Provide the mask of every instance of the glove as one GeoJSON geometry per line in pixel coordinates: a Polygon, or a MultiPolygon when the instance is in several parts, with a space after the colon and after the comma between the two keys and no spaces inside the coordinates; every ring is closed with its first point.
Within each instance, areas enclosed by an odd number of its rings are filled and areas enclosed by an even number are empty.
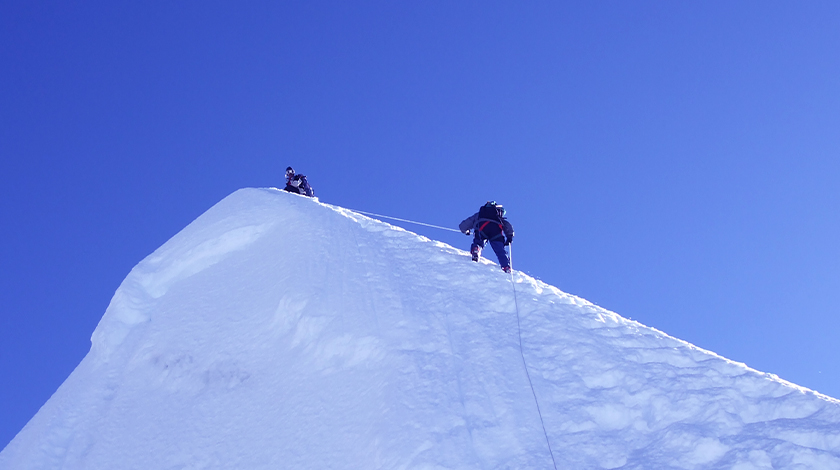
{"type": "Polygon", "coordinates": [[[471,232],[469,228],[468,231],[467,229],[464,233],[467,235],[470,235],[470,231],[471,232]]]}
{"type": "Polygon", "coordinates": [[[512,242],[513,237],[508,238],[505,242],[504,245],[505,246],[507,246],[511,244],[512,242]]]}

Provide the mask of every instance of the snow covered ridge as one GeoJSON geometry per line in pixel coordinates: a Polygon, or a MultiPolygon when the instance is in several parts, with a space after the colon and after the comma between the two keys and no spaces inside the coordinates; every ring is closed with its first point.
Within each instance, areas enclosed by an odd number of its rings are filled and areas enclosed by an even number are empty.
{"type": "MultiPolygon", "coordinates": [[[[513,288],[510,278],[489,262],[471,263],[468,253],[342,208],[273,189],[243,189],[225,198],[141,262],[127,275],[93,334],[91,351],[54,395],[0,455],[0,469],[548,469],[553,467],[519,350],[513,288]]],[[[605,310],[520,273],[514,273],[524,353],[558,469],[840,469],[840,405],[838,401],[733,362],[605,310]]]]}

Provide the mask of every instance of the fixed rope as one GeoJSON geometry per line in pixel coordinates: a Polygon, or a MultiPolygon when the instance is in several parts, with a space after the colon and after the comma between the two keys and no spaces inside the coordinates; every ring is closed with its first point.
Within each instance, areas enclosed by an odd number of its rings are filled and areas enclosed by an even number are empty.
{"type": "MultiPolygon", "coordinates": [[[[509,245],[509,256],[511,268],[510,275],[510,279],[513,290],[516,312],[518,334],[520,354],[529,384],[533,395],[543,431],[551,458],[555,470],[557,470],[556,461],[550,443],[535,390],[529,372],[524,354],[521,332],[521,325],[517,294],[513,277],[512,260],[512,245],[509,245]]],[[[409,223],[460,233],[460,231],[450,228],[399,218],[382,215],[363,211],[355,210],[355,212],[371,216],[384,218],[409,223]]]]}
{"type": "Polygon", "coordinates": [[[393,217],[378,214],[362,211],[356,210],[352,210],[355,212],[367,215],[389,219],[430,227],[454,232],[461,233],[459,230],[454,229],[415,221],[393,217]]]}
{"type": "Polygon", "coordinates": [[[557,470],[556,460],[555,460],[539,405],[535,390],[532,382],[530,376],[524,354],[521,332],[520,318],[517,295],[513,277],[512,260],[512,244],[508,244],[509,249],[510,271],[510,280],[513,289],[516,311],[519,345],[522,361],[535,402],[542,427],[548,448],[553,464],[555,470],[557,470]]]}

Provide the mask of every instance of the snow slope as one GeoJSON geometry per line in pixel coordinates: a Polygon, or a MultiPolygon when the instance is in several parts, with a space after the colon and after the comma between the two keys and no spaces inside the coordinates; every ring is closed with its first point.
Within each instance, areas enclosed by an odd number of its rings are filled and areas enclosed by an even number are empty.
{"type": "Polygon", "coordinates": [[[543,429],[520,353],[516,309],[518,303],[525,358],[558,469],[840,469],[840,402],[730,361],[605,310],[520,273],[515,273],[516,303],[511,279],[488,261],[473,264],[465,252],[344,209],[273,189],[243,189],[225,198],[136,266],[121,285],[92,337],[92,350],[54,395],[0,455],[0,469],[553,469],[543,429]]]}

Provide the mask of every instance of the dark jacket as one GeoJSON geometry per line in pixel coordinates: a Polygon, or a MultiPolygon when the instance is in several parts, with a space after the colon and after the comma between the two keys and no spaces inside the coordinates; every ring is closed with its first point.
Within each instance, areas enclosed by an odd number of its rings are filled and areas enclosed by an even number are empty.
{"type": "Polygon", "coordinates": [[[514,229],[508,220],[504,217],[498,215],[484,214],[480,211],[464,220],[459,224],[459,228],[463,233],[468,234],[471,230],[477,239],[493,240],[506,237],[506,243],[510,242],[514,235],[514,229]]]}
{"type": "Polygon", "coordinates": [[[310,197],[314,197],[314,191],[309,184],[307,180],[305,175],[296,174],[287,180],[286,187],[283,189],[286,191],[305,195],[310,197]]]}

